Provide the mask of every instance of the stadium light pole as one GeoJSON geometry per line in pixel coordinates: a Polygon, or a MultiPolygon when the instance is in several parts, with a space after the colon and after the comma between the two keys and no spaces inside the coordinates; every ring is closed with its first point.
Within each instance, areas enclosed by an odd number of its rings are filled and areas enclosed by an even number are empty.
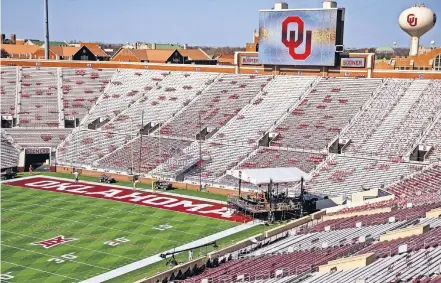
{"type": "Polygon", "coordinates": [[[49,58],[49,25],[48,4],[48,0],[44,0],[45,10],[45,59],[48,60],[49,58]]]}
{"type": "Polygon", "coordinates": [[[141,114],[141,123],[140,138],[140,142],[139,159],[138,170],[138,174],[141,174],[140,167],[141,167],[142,151],[142,140],[144,125],[144,109],[141,114]]]}
{"type": "Polygon", "coordinates": [[[199,169],[199,183],[200,191],[202,191],[202,161],[201,150],[202,136],[202,132],[201,115],[199,111],[199,126],[200,130],[199,135],[199,164],[200,162],[199,169]]]}

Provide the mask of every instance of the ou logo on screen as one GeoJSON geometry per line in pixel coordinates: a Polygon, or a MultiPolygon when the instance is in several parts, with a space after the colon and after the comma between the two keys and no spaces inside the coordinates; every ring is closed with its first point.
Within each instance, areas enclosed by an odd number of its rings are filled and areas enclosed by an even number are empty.
{"type": "Polygon", "coordinates": [[[305,60],[311,55],[312,49],[312,31],[307,29],[306,34],[305,51],[302,53],[297,53],[296,50],[304,41],[304,21],[300,17],[296,16],[290,16],[285,19],[282,24],[282,42],[288,49],[290,56],[295,60],[305,60]],[[296,23],[298,26],[298,36],[296,40],[296,31],[292,30],[289,35],[290,35],[288,40],[288,25],[291,23],[296,23]]]}

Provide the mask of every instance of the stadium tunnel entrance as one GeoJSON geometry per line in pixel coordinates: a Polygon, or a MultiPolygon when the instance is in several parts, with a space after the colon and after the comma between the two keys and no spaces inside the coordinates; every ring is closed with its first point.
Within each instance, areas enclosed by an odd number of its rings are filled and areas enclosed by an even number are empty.
{"type": "Polygon", "coordinates": [[[33,148],[29,149],[25,149],[25,164],[24,171],[29,173],[29,169],[30,165],[32,165],[33,171],[40,172],[46,172],[51,171],[51,153],[50,148],[33,148]]]}

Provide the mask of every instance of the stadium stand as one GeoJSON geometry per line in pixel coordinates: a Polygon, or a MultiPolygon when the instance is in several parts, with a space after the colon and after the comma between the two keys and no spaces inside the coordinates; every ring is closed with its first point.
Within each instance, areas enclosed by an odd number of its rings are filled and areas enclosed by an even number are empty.
{"type": "Polygon", "coordinates": [[[438,114],[438,116],[432,126],[424,137],[421,143],[423,145],[427,146],[431,146],[432,148],[429,152],[429,153],[428,157],[431,162],[437,162],[441,161],[441,114],[438,114]]]}
{"type": "Polygon", "coordinates": [[[417,170],[422,169],[423,165],[416,164],[412,166],[406,163],[397,163],[367,158],[358,158],[340,155],[330,154],[326,163],[313,173],[314,179],[307,184],[307,190],[321,195],[336,196],[349,196],[353,193],[376,188],[382,188],[417,170]]]}
{"type": "Polygon", "coordinates": [[[1,84],[0,88],[1,94],[1,115],[11,115],[12,117],[16,117],[16,108],[17,88],[17,84],[19,80],[18,77],[18,69],[15,67],[1,67],[1,84]]]}
{"type": "Polygon", "coordinates": [[[55,148],[63,141],[67,138],[70,133],[71,133],[72,129],[61,129],[53,128],[49,129],[39,128],[10,128],[12,129],[7,129],[7,133],[13,138],[14,142],[23,148],[30,147],[38,148],[36,147],[48,147],[55,148]]]}
{"type": "Polygon", "coordinates": [[[75,129],[69,137],[58,146],[57,157],[58,163],[79,166],[83,166],[87,168],[97,168],[97,160],[98,160],[111,153],[129,141],[133,137],[127,135],[115,134],[79,128],[80,129],[75,129]]]}
{"type": "Polygon", "coordinates": [[[211,85],[185,108],[161,128],[161,134],[194,138],[202,129],[207,129],[209,133],[213,133],[223,126],[242,110],[241,109],[252,101],[273,78],[269,76],[222,74],[211,85]],[[201,119],[199,122],[199,115],[201,119]]]}
{"type": "Polygon", "coordinates": [[[201,92],[212,82],[217,75],[205,73],[194,73],[172,72],[168,73],[162,73],[163,80],[158,82],[156,87],[140,97],[137,101],[123,111],[107,124],[112,126],[112,130],[118,132],[125,132],[130,131],[132,121],[137,129],[142,127],[142,119],[141,114],[144,110],[144,123],[151,123],[155,125],[164,123],[178,112],[189,101],[193,100],[196,95],[201,92]]]}
{"type": "Polygon", "coordinates": [[[98,167],[110,170],[130,172],[130,167],[137,171],[147,173],[154,169],[160,164],[167,161],[170,157],[181,154],[183,149],[191,144],[191,141],[177,139],[148,136],[144,136],[142,140],[142,146],[140,137],[138,137],[126,144],[122,147],[109,154],[98,161],[98,167]],[[139,149],[141,149],[141,155],[139,149]]]}
{"type": "Polygon", "coordinates": [[[60,98],[58,94],[58,89],[57,68],[42,69],[24,68],[19,71],[21,71],[19,90],[18,109],[18,124],[22,127],[48,127],[57,128],[60,126],[59,113],[60,112],[59,103],[60,98]]]}
{"type": "Polygon", "coordinates": [[[17,167],[18,163],[19,153],[21,149],[20,146],[16,145],[10,136],[7,135],[3,129],[2,128],[1,135],[1,169],[4,170],[2,169],[17,167]]]}
{"type": "Polygon", "coordinates": [[[286,117],[274,130],[280,135],[276,140],[272,141],[271,145],[276,146],[295,148],[319,150],[326,149],[329,143],[333,141],[365,103],[371,98],[382,83],[382,81],[377,79],[364,80],[343,78],[344,79],[336,79],[327,78],[321,80],[308,95],[307,95],[291,110],[291,114],[286,117]]]}
{"type": "MultiPolygon", "coordinates": [[[[209,184],[224,187],[237,187],[237,181],[225,173],[230,169],[296,167],[312,175],[312,180],[306,183],[306,191],[319,198],[342,197],[343,205],[309,222],[268,237],[256,237],[254,242],[245,248],[229,253],[206,264],[205,268],[178,278],[187,282],[232,282],[241,280],[259,282],[344,282],[356,278],[378,282],[392,282],[398,278],[409,281],[419,279],[435,283],[439,278],[441,220],[426,215],[441,207],[440,130],[441,80],[323,78],[286,76],[270,76],[135,70],[5,67],[1,75],[2,115],[18,118],[18,125],[2,131],[2,169],[17,166],[19,152],[22,148],[57,147],[56,164],[128,174],[138,171],[145,177],[169,178],[194,184],[209,184]],[[319,268],[331,261],[374,253],[375,259],[368,266],[318,273],[319,268]],[[386,234],[413,227],[418,224],[430,226],[424,233],[385,241],[381,238],[386,234]],[[376,188],[383,201],[354,204],[352,195],[376,188]],[[426,160],[414,161],[410,155],[417,146],[431,147],[426,160]],[[335,153],[328,148],[338,139],[347,140],[341,152],[335,153]],[[63,120],[81,119],[80,125],[72,130],[63,126],[63,120]]],[[[242,188],[254,190],[259,188],[243,182],[242,188]]],[[[286,184],[284,188],[298,189],[298,184],[286,184]]]]}
{"type": "Polygon", "coordinates": [[[313,77],[303,78],[305,77],[296,77],[278,76],[267,85],[258,96],[253,99],[252,103],[247,105],[215,135],[214,139],[253,143],[264,134],[288,111],[290,107],[297,102],[302,95],[319,80],[313,77]]]}
{"type": "Polygon", "coordinates": [[[96,106],[92,109],[91,114],[87,116],[82,123],[84,125],[89,124],[100,118],[103,120],[109,119],[109,120],[115,117],[137,100],[145,93],[153,89],[163,77],[159,71],[130,70],[118,69],[114,75],[109,81],[109,85],[104,94],[97,101],[96,106]]]}
{"type": "Polygon", "coordinates": [[[81,120],[95,104],[97,100],[104,91],[110,80],[114,74],[115,70],[111,69],[78,69],[62,68],[61,71],[62,78],[61,82],[61,86],[63,101],[64,119],[71,119],[78,118],[81,120]]]}

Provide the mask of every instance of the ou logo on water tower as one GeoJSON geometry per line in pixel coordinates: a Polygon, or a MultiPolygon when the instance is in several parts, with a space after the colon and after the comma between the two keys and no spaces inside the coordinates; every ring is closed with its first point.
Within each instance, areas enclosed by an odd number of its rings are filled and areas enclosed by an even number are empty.
{"type": "Polygon", "coordinates": [[[410,26],[413,27],[417,26],[418,20],[418,18],[414,16],[416,15],[414,14],[409,14],[407,17],[407,21],[410,26]]]}
{"type": "Polygon", "coordinates": [[[312,31],[307,29],[306,34],[305,51],[302,53],[297,53],[296,50],[304,41],[304,21],[300,17],[296,16],[289,16],[283,21],[282,26],[282,43],[288,48],[290,56],[295,60],[305,60],[311,55],[312,49],[312,31]],[[296,40],[296,31],[290,31],[290,35],[288,40],[288,25],[291,23],[296,23],[298,26],[298,36],[296,40]]]}

